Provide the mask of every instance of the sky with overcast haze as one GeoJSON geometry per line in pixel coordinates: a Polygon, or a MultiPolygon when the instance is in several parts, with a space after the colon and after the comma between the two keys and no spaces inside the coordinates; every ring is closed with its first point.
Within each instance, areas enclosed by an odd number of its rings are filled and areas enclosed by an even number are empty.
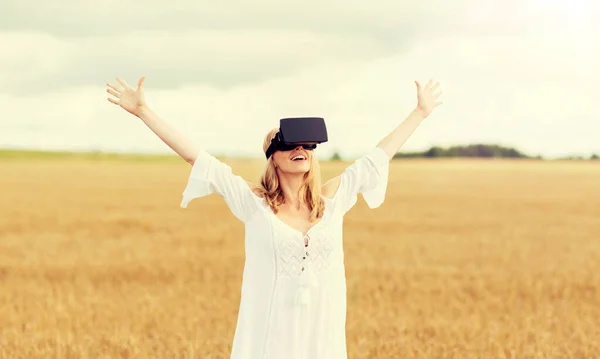
{"type": "Polygon", "coordinates": [[[548,157],[600,154],[600,111],[598,100],[600,77],[600,4],[590,0],[491,0],[355,1],[307,0],[300,2],[267,0],[247,1],[202,1],[180,0],[79,1],[3,0],[0,7],[0,147],[121,152],[173,153],[141,121],[107,101],[106,84],[119,76],[135,87],[139,76],[146,76],[145,87],[148,104],[169,123],[190,136],[193,141],[213,154],[261,157],[263,137],[283,117],[308,116],[325,117],[330,141],[319,148],[319,156],[327,157],[336,151],[347,157],[359,156],[395,128],[416,105],[415,79],[425,83],[431,78],[442,82],[443,103],[424,121],[401,150],[418,151],[434,146],[491,143],[514,147],[528,154],[548,157]]]}

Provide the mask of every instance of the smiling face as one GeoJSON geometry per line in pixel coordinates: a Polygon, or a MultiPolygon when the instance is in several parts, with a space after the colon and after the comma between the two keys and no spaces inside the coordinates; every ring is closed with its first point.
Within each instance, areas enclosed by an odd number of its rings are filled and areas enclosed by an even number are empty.
{"type": "Polygon", "coordinates": [[[273,154],[273,161],[279,170],[286,173],[305,173],[309,171],[311,162],[313,159],[313,150],[304,149],[300,143],[294,149],[286,151],[278,150],[273,154]]]}

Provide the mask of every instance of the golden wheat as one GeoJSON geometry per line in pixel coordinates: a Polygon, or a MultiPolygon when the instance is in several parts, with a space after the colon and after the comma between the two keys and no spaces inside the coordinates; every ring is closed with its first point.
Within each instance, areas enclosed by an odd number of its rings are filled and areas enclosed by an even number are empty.
{"type": "MultiPolygon", "coordinates": [[[[381,208],[370,211],[361,199],[345,220],[345,246],[348,287],[348,349],[350,358],[600,358],[600,165],[592,162],[445,160],[435,161],[405,160],[392,162],[387,199],[381,208]]],[[[192,202],[187,210],[178,207],[190,167],[182,161],[164,163],[43,159],[0,161],[0,358],[228,358],[236,320],[244,259],[243,228],[217,195],[192,202]]],[[[259,177],[260,163],[227,162],[249,181],[259,177]]],[[[341,172],[346,163],[322,163],[324,180],[341,172]]]]}

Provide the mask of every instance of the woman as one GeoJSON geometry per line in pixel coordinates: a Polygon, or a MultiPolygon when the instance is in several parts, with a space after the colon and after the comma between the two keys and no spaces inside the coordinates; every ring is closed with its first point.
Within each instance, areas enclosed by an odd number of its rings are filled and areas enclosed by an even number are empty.
{"type": "MultiPolygon", "coordinates": [[[[321,186],[319,165],[312,146],[300,144],[294,148],[279,148],[268,152],[266,165],[258,186],[254,186],[231,172],[231,168],[203,150],[196,148],[188,139],[157,116],[145,103],[143,77],[138,80],[137,89],[130,88],[122,79],[116,78],[122,87],[108,83],[107,92],[112,95],[108,100],[141,119],[157,136],[192,166],[181,204],[184,209],[191,200],[208,195],[214,192],[223,197],[234,216],[245,223],[245,249],[246,255],[241,292],[241,300],[231,354],[232,359],[347,359],[345,333],[346,311],[346,290],[342,236],[343,216],[356,202],[360,192],[371,209],[377,207],[383,202],[387,185],[389,161],[417,127],[442,102],[437,100],[441,93],[438,83],[430,80],[424,87],[416,80],[418,105],[399,126],[384,138],[370,151],[346,168],[344,172],[321,186]]],[[[265,154],[277,132],[276,128],[269,132],[264,141],[263,150],[265,154]]]]}

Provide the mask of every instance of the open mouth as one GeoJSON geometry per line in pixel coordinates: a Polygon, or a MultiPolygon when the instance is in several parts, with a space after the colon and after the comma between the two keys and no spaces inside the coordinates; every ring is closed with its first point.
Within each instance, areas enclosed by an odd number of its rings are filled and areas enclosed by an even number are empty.
{"type": "Polygon", "coordinates": [[[296,162],[305,161],[306,159],[307,158],[303,155],[297,155],[293,157],[292,156],[291,160],[296,162]]]}

